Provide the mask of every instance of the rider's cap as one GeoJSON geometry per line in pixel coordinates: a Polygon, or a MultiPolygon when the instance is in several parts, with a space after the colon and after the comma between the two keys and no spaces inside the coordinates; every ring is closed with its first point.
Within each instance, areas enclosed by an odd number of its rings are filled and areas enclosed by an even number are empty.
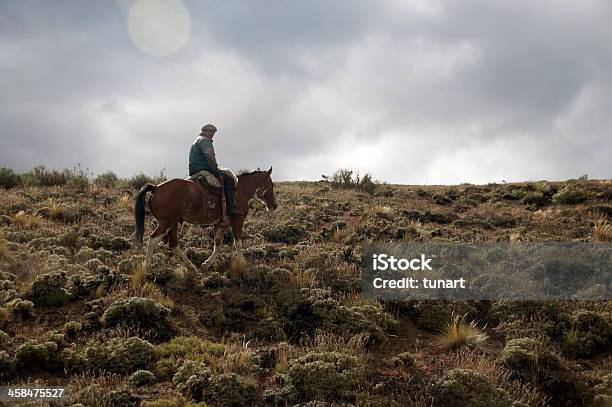
{"type": "Polygon", "coordinates": [[[202,129],[203,132],[216,132],[217,130],[217,129],[214,125],[210,124],[206,124],[202,129]]]}

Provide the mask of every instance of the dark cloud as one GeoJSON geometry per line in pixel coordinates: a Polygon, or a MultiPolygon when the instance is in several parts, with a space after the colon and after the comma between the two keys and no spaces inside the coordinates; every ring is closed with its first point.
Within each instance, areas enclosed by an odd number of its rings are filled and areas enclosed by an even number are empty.
{"type": "Polygon", "coordinates": [[[612,7],[608,2],[590,0],[561,7],[558,2],[446,1],[400,0],[358,1],[184,1],[192,19],[189,43],[172,55],[157,58],[141,51],[129,37],[127,12],[136,0],[109,2],[45,1],[0,3],[0,164],[23,170],[39,164],[68,168],[79,162],[96,172],[111,169],[125,176],[141,171],[153,174],[165,167],[170,176],[185,176],[188,146],[203,123],[214,122],[220,129],[216,143],[221,164],[237,169],[274,165],[277,179],[315,179],[340,167],[353,168],[392,182],[431,183],[570,178],[586,173],[593,177],[610,178],[612,73],[612,7]]]}

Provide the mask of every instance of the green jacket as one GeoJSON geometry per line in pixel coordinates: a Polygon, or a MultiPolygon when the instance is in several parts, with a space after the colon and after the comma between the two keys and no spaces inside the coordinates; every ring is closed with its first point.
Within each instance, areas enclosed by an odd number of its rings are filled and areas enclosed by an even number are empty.
{"type": "Polygon", "coordinates": [[[198,136],[191,146],[189,156],[189,174],[190,176],[204,170],[208,170],[215,173],[218,172],[218,166],[211,138],[198,136]]]}

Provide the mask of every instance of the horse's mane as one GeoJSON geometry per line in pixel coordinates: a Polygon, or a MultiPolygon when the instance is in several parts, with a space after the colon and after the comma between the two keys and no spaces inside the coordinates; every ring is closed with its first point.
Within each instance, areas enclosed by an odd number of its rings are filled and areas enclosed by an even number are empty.
{"type": "Polygon", "coordinates": [[[248,175],[252,175],[258,173],[262,173],[266,171],[258,170],[253,170],[251,171],[243,169],[239,171],[238,170],[237,176],[239,177],[248,175]]]}

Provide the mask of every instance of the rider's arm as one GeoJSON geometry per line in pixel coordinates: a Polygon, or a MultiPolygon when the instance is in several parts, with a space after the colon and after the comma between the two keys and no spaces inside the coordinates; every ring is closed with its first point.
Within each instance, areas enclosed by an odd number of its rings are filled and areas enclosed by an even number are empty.
{"type": "Polygon", "coordinates": [[[214,149],[211,145],[202,145],[202,148],[204,155],[208,162],[211,168],[214,172],[218,172],[219,170],[214,149]]]}

